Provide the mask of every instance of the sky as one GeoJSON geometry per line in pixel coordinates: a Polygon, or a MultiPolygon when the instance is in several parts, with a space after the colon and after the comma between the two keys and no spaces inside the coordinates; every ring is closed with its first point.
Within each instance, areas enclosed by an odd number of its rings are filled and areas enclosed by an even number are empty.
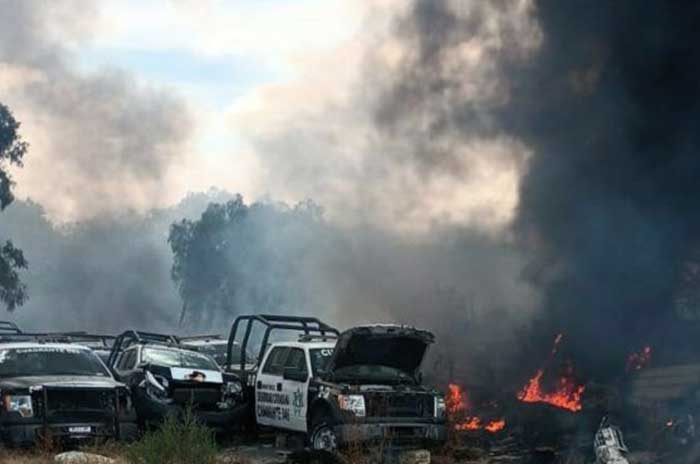
{"type": "MultiPolygon", "coordinates": [[[[5,49],[0,55],[0,99],[12,108],[31,147],[24,168],[14,170],[17,197],[37,200],[57,224],[128,210],[139,211],[175,204],[188,193],[215,187],[242,194],[248,200],[270,199],[292,203],[311,198],[326,208],[328,217],[346,223],[379,223],[407,231],[426,230],[436,222],[477,224],[487,229],[499,228],[511,220],[517,201],[518,180],[526,151],[515,141],[505,139],[477,140],[459,148],[462,167],[468,166],[469,175],[438,174],[425,176],[419,167],[394,162],[396,153],[413,151],[411,137],[390,139],[376,127],[373,117],[377,95],[391,73],[412,51],[391,36],[406,3],[394,0],[105,0],[61,0],[56,2],[1,0],[17,23],[5,33],[5,49]]],[[[458,54],[477,78],[486,40],[463,45],[458,54]]]]}

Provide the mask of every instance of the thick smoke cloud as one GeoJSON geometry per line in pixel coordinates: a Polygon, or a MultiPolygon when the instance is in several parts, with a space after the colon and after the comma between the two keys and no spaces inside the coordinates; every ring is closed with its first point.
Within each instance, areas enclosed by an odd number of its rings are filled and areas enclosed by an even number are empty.
{"type": "MultiPolygon", "coordinates": [[[[686,282],[690,262],[696,261],[700,221],[695,206],[700,195],[698,149],[698,82],[700,75],[697,23],[700,9],[696,4],[609,2],[593,6],[585,2],[477,2],[417,1],[401,21],[397,37],[417,50],[416,56],[403,62],[400,76],[388,86],[376,111],[377,122],[390,134],[421,116],[438,137],[445,135],[456,144],[476,137],[511,136],[532,151],[520,187],[515,230],[520,244],[531,255],[525,275],[543,291],[544,311],[538,325],[542,335],[562,330],[568,334],[569,346],[584,369],[601,371],[618,367],[628,351],[648,342],[668,342],[669,330],[686,343],[674,321],[681,283],[686,282]],[[451,50],[470,43],[476,34],[496,26],[499,46],[482,49],[490,58],[486,74],[492,83],[478,100],[458,92],[470,76],[448,74],[451,50]]],[[[456,149],[438,150],[420,145],[414,157],[429,171],[451,166],[456,156],[456,149]]],[[[686,304],[686,313],[695,311],[686,304]]]]}
{"type": "Polygon", "coordinates": [[[365,226],[353,228],[341,227],[324,219],[321,209],[309,201],[291,208],[282,204],[258,203],[247,205],[240,198],[225,204],[212,204],[197,220],[177,223],[171,230],[170,241],[175,254],[174,274],[184,302],[184,325],[206,328],[227,327],[237,314],[258,313],[315,315],[342,328],[371,321],[411,324],[435,330],[441,340],[432,361],[440,363],[441,380],[458,377],[474,383],[488,383],[506,375],[504,368],[518,353],[513,348],[513,328],[526,323],[530,319],[529,306],[535,295],[514,277],[524,264],[518,253],[508,244],[467,229],[437,228],[429,238],[405,238],[376,227],[365,226]],[[499,362],[494,362],[490,353],[499,353],[499,362]]]}
{"type": "MultiPolygon", "coordinates": [[[[236,113],[234,121],[265,169],[266,187],[274,199],[311,199],[324,207],[326,226],[293,241],[277,228],[248,234],[253,237],[269,237],[269,249],[293,257],[305,249],[301,263],[288,278],[301,293],[289,296],[289,310],[326,315],[340,325],[385,321],[416,324],[436,331],[439,341],[432,361],[441,363],[440,373],[471,383],[492,383],[511,375],[539,296],[520,278],[525,264],[508,227],[515,213],[519,180],[531,152],[519,139],[500,128],[494,113],[508,98],[508,80],[500,74],[499,59],[504,53],[524,59],[534,55],[542,39],[528,3],[446,2],[393,3],[389,10],[371,14],[357,41],[320,61],[299,83],[260,89],[249,107],[236,113]]],[[[251,289],[270,278],[258,266],[245,267],[251,289]]],[[[257,307],[231,299],[231,306],[257,307]]]]}
{"type": "Polygon", "coordinates": [[[318,207],[308,202],[292,208],[276,203],[246,204],[240,200],[234,209],[242,213],[223,228],[215,211],[235,196],[214,190],[206,194],[190,195],[176,207],[150,211],[147,215],[129,214],[94,218],[79,223],[57,226],[47,221],[42,207],[29,201],[17,201],[4,212],[3,232],[15,237],[32,265],[24,275],[31,299],[11,316],[24,328],[38,330],[88,330],[111,333],[131,327],[180,333],[225,331],[236,315],[249,312],[315,315],[342,328],[371,321],[413,324],[435,330],[440,340],[428,365],[444,381],[456,378],[488,384],[509,375],[508,364],[519,355],[513,344],[513,328],[528,323],[533,292],[514,277],[523,266],[522,257],[508,244],[466,229],[438,228],[430,238],[405,238],[376,227],[345,228],[327,221],[318,207]],[[194,249],[204,250],[187,270],[209,288],[191,300],[183,327],[179,327],[182,301],[170,276],[174,258],[167,241],[170,225],[185,219],[198,222],[208,215],[210,222],[194,249]],[[499,362],[494,362],[490,353],[499,352],[499,362]]]}
{"type": "Polygon", "coordinates": [[[83,222],[66,225],[55,225],[48,221],[43,207],[30,201],[15,201],[3,214],[0,238],[13,237],[18,246],[22,247],[30,264],[29,268],[22,276],[28,288],[30,299],[12,315],[4,314],[0,318],[13,317],[22,328],[37,330],[89,330],[101,333],[111,333],[131,328],[171,331],[176,330],[181,303],[170,277],[172,254],[167,242],[169,225],[174,221],[198,216],[210,201],[226,201],[232,196],[216,190],[205,194],[191,194],[172,208],[151,210],[146,214],[127,213],[92,218],[83,222]]]}
{"type": "MultiPolygon", "coordinates": [[[[546,306],[556,323],[576,332],[577,350],[592,364],[649,339],[662,349],[673,330],[677,295],[686,263],[696,258],[700,220],[695,208],[700,191],[696,176],[700,168],[698,124],[698,81],[700,73],[697,22],[700,17],[699,5],[656,1],[639,8],[632,2],[612,2],[593,9],[581,2],[542,1],[536,5],[545,40],[537,58],[523,66],[517,63],[506,66],[512,73],[522,69],[522,79],[513,83],[513,98],[500,117],[507,129],[518,134],[536,153],[521,187],[518,231],[536,253],[530,268],[532,277],[546,288],[546,306]]],[[[690,340],[676,332],[676,341],[683,345],[690,340]]]]}
{"type": "Polygon", "coordinates": [[[473,120],[488,119],[490,108],[507,97],[493,55],[514,46],[513,53],[528,54],[538,43],[538,34],[523,5],[496,7],[493,2],[475,2],[473,7],[439,13],[443,2],[425,2],[420,11],[430,15],[422,25],[414,22],[411,16],[401,16],[408,2],[368,1],[367,18],[356,38],[330,55],[309,61],[298,82],[263,87],[233,114],[233,121],[264,169],[265,189],[275,198],[292,202],[308,197],[323,205],[334,222],[356,224],[366,222],[394,230],[423,233],[435,223],[474,227],[480,230],[499,231],[513,216],[517,198],[518,180],[529,151],[518,140],[495,130],[463,134],[466,121],[459,106],[474,105],[473,120]],[[444,40],[448,44],[438,52],[419,40],[422,33],[433,35],[436,47],[444,40]]]}
{"type": "Polygon", "coordinates": [[[110,68],[85,74],[79,70],[68,44],[87,39],[97,19],[96,3],[90,1],[70,0],[56,2],[1,0],[0,5],[4,21],[0,31],[0,93],[2,100],[14,109],[32,146],[25,170],[17,173],[19,192],[30,191],[33,198],[41,202],[53,217],[62,221],[84,218],[103,212],[132,208],[141,210],[160,203],[169,169],[181,161],[193,127],[185,103],[168,93],[151,89],[139,84],[128,74],[110,68]]]}

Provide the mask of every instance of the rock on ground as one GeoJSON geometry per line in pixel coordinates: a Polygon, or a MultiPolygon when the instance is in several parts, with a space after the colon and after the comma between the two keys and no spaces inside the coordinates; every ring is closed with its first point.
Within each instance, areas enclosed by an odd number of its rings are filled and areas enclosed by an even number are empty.
{"type": "Polygon", "coordinates": [[[117,461],[111,458],[91,453],[75,451],[71,451],[58,454],[54,457],[54,462],[62,464],[117,464],[117,461]]]}

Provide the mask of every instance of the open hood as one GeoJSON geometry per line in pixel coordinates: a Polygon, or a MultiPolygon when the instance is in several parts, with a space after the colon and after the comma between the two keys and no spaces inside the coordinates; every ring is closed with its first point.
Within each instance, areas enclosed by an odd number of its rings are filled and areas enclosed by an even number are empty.
{"type": "Polygon", "coordinates": [[[429,345],[434,342],[434,335],[428,331],[406,326],[394,325],[370,325],[356,327],[341,333],[337,341],[333,356],[330,361],[328,372],[331,373],[335,370],[350,366],[365,365],[380,365],[398,368],[414,377],[421,365],[429,345]]]}

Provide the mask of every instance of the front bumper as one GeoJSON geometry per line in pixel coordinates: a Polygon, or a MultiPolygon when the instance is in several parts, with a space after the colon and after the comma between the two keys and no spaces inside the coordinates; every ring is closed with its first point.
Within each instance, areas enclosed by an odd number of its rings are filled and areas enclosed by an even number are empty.
{"type": "MultiPolygon", "coordinates": [[[[195,420],[209,427],[218,431],[223,431],[243,425],[247,419],[248,413],[248,405],[241,403],[230,409],[215,411],[193,409],[192,414],[195,420]]],[[[169,403],[162,403],[152,399],[142,397],[136,406],[137,413],[141,421],[145,423],[159,423],[163,421],[168,417],[182,418],[186,412],[186,407],[181,405],[169,403]]]]}
{"type": "Polygon", "coordinates": [[[414,445],[418,446],[443,444],[447,439],[447,426],[443,424],[434,424],[402,422],[388,422],[384,423],[371,423],[343,424],[335,426],[335,431],[341,446],[353,443],[376,442],[386,442],[396,445],[414,445]]]}
{"type": "Polygon", "coordinates": [[[116,428],[113,424],[107,424],[103,422],[57,423],[45,424],[41,422],[35,422],[25,423],[17,422],[8,424],[6,423],[0,424],[0,438],[4,444],[10,447],[21,447],[30,446],[45,440],[63,443],[78,442],[84,442],[102,439],[118,439],[128,441],[134,441],[138,435],[138,428],[136,422],[120,422],[116,428]],[[89,426],[89,431],[85,430],[89,426]]]}

